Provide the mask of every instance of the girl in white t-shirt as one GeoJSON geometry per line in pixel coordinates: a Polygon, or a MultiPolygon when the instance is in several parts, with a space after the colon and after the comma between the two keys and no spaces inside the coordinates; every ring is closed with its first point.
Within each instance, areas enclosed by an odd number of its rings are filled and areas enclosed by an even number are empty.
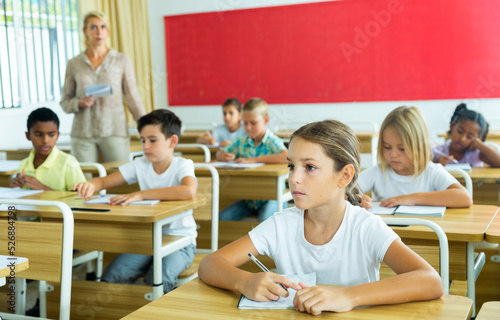
{"type": "MultiPolygon", "coordinates": [[[[432,154],[428,134],[427,125],[419,108],[402,106],[395,109],[386,117],[381,127],[378,148],[378,164],[361,172],[358,182],[360,191],[364,193],[371,191],[384,207],[392,207],[400,205],[424,205],[454,207],[468,207],[472,205],[472,198],[465,188],[449,173],[439,164],[432,162],[432,154]]],[[[366,195],[362,195],[362,206],[367,209],[372,207],[372,199],[366,195]]]]}
{"type": "Polygon", "coordinates": [[[204,258],[199,266],[199,276],[205,282],[211,285],[239,292],[251,299],[259,301],[277,300],[289,294],[280,284],[297,291],[294,301],[296,310],[317,315],[324,311],[344,312],[363,305],[390,304],[439,298],[443,293],[443,288],[439,275],[427,262],[402,243],[398,236],[381,219],[358,206],[361,200],[356,187],[360,161],[358,141],[350,127],[334,119],[305,125],[292,135],[287,159],[290,170],[289,183],[296,207],[275,214],[260,224],[247,235],[204,258]],[[237,268],[250,260],[248,253],[255,255],[267,255],[274,260],[279,274],[271,272],[251,273],[237,268]],[[341,288],[309,287],[301,282],[297,284],[280,274],[305,274],[315,272],[319,283],[345,285],[341,288]],[[394,270],[398,276],[379,280],[378,271],[381,260],[394,270]]]}
{"type": "Polygon", "coordinates": [[[230,143],[234,139],[246,136],[246,133],[244,127],[241,122],[242,115],[241,114],[242,106],[240,101],[236,98],[229,98],[222,104],[223,112],[223,117],[224,123],[213,128],[211,132],[209,131],[197,139],[197,143],[212,145],[220,144],[218,146],[224,147],[230,143]]]}

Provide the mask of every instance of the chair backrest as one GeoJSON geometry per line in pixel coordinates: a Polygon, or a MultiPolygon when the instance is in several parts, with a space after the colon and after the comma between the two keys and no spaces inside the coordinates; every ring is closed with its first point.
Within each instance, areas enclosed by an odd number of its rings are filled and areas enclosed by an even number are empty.
{"type": "Polygon", "coordinates": [[[439,271],[442,281],[444,290],[444,294],[449,294],[449,252],[448,241],[447,237],[445,233],[441,227],[435,223],[429,220],[417,218],[391,217],[382,217],[382,219],[387,225],[392,226],[398,226],[405,227],[415,225],[426,226],[433,230],[436,234],[438,238],[439,242],[439,271]]]}
{"type": "MultiPolygon", "coordinates": [[[[90,162],[80,162],[80,168],[81,166],[83,172],[87,172],[94,173],[93,170],[89,172],[88,168],[91,168],[96,170],[100,178],[103,177],[107,176],[107,172],[105,168],[102,164],[98,163],[90,162]]],[[[99,192],[99,194],[104,195],[106,194],[106,190],[104,189],[99,192]]]]}
{"type": "Polygon", "coordinates": [[[472,180],[467,172],[460,168],[456,167],[448,166],[443,167],[449,172],[455,172],[459,174],[464,178],[465,182],[465,186],[468,192],[470,193],[471,197],[473,197],[473,187],[472,180]]]}
{"type": "MultiPolygon", "coordinates": [[[[210,248],[209,252],[215,252],[218,248],[218,239],[219,217],[219,175],[217,171],[214,167],[209,164],[199,163],[195,163],[195,169],[206,169],[210,172],[211,176],[211,182],[210,186],[211,194],[211,233],[210,248]]],[[[206,189],[199,186],[198,193],[206,196],[206,189]]],[[[198,253],[203,253],[208,251],[203,249],[197,249],[198,253]]]]}
{"type": "MultiPolygon", "coordinates": [[[[68,205],[61,202],[24,199],[0,199],[0,204],[7,204],[22,210],[23,205],[34,206],[57,207],[62,214],[63,219],[63,223],[55,222],[40,222],[14,221],[15,231],[15,254],[29,259],[29,269],[18,274],[17,277],[30,279],[52,281],[61,283],[60,309],[59,319],[69,319],[71,295],[72,261],[74,229],[74,221],[72,212],[68,205]]],[[[3,219],[0,222],[0,228],[6,231],[8,226],[12,226],[11,220],[3,219]]],[[[8,255],[7,246],[0,246],[0,254],[4,255],[8,255]]]]}
{"type": "Polygon", "coordinates": [[[181,151],[181,154],[183,149],[193,149],[193,148],[202,150],[204,155],[204,159],[203,161],[208,164],[211,160],[211,155],[210,150],[206,145],[195,143],[188,143],[186,144],[182,143],[178,143],[175,149],[177,151],[181,151]]]}

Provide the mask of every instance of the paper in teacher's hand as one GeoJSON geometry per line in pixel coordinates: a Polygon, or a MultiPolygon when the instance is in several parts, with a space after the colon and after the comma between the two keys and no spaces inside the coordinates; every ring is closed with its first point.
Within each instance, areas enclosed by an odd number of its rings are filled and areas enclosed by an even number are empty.
{"type": "Polygon", "coordinates": [[[85,85],[85,94],[87,97],[92,95],[95,98],[105,97],[111,95],[112,93],[112,89],[111,85],[85,85]]]}

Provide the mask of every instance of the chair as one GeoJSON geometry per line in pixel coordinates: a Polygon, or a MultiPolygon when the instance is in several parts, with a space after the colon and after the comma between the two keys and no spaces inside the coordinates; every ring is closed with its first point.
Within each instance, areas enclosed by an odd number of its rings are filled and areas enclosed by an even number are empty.
{"type": "Polygon", "coordinates": [[[473,197],[473,187],[472,180],[467,172],[460,168],[454,167],[445,166],[444,168],[449,172],[455,172],[459,174],[464,178],[465,182],[465,186],[468,192],[470,193],[471,197],[473,197]]]}
{"type": "Polygon", "coordinates": [[[197,249],[197,253],[193,262],[179,277],[176,286],[180,286],[197,277],[197,270],[202,257],[207,254],[216,251],[218,248],[218,236],[219,214],[219,176],[217,171],[212,165],[200,163],[195,163],[195,169],[208,169],[212,177],[211,190],[211,242],[210,249],[197,249]]]}
{"type": "MultiPolygon", "coordinates": [[[[59,318],[63,320],[69,319],[70,312],[72,269],[71,263],[73,246],[74,222],[72,211],[66,204],[55,201],[32,200],[26,199],[0,199],[0,204],[7,204],[13,206],[22,205],[52,207],[57,207],[62,214],[63,223],[55,222],[39,222],[15,221],[16,235],[16,245],[15,254],[29,259],[30,268],[19,274],[16,279],[16,315],[0,313],[5,319],[29,319],[24,315],[26,298],[26,279],[40,280],[41,293],[40,298],[40,315],[46,318],[46,293],[49,289],[45,281],[61,282],[61,288],[59,318]]],[[[1,219],[0,224],[1,230],[6,230],[10,223],[5,219],[1,219]]],[[[8,255],[7,246],[1,246],[0,254],[8,255]]]]}
{"type": "Polygon", "coordinates": [[[432,229],[436,234],[438,238],[439,242],[439,271],[442,281],[445,295],[449,294],[449,252],[448,241],[447,237],[445,233],[441,227],[435,223],[429,220],[416,218],[404,218],[386,217],[382,217],[382,219],[387,225],[392,226],[399,226],[404,227],[412,225],[417,225],[426,226],[432,229]]]}
{"type": "MultiPolygon", "coordinates": [[[[96,260],[96,271],[95,278],[96,276],[96,281],[100,281],[102,275],[103,269],[103,251],[93,251],[89,252],[85,252],[75,255],[73,259],[73,267],[81,264],[87,262],[87,275],[93,274],[94,270],[91,260],[96,260]]],[[[98,163],[90,162],[80,162],[80,166],[84,172],[88,168],[92,168],[96,170],[100,178],[107,176],[107,173],[105,168],[102,164],[98,163]]],[[[99,191],[100,195],[106,195],[106,189],[99,191]]]]}

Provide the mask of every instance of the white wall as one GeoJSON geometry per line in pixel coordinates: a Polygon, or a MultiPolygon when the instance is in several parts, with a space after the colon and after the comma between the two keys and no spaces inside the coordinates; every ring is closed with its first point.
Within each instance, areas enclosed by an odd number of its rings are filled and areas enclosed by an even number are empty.
{"type": "MultiPolygon", "coordinates": [[[[373,120],[380,126],[385,116],[394,108],[401,105],[413,105],[419,107],[426,116],[432,140],[438,142],[437,134],[446,130],[455,107],[461,102],[466,102],[470,107],[482,113],[487,119],[500,118],[500,99],[469,99],[465,100],[400,101],[392,102],[346,103],[296,104],[283,104],[270,106],[271,128],[294,127],[293,121],[309,121],[333,118],[345,121],[366,120],[373,120]]],[[[314,2],[318,1],[264,0],[245,1],[241,0],[182,0],[148,0],[150,23],[150,32],[152,49],[153,71],[155,75],[155,87],[154,98],[156,107],[169,107],[167,93],[165,51],[164,16],[192,13],[220,11],[222,16],[224,10],[229,10],[268,6],[314,2]]],[[[210,121],[222,124],[221,106],[191,106],[189,107],[172,107],[173,111],[185,122],[197,122],[210,121]]],[[[477,81],[478,98],[500,95],[500,75],[486,75],[477,81]],[[486,85],[484,79],[490,79],[490,85],[486,85]]],[[[500,129],[500,120],[491,124],[500,129]]]]}
{"type": "MultiPolygon", "coordinates": [[[[60,122],[60,130],[61,134],[57,145],[68,145],[70,142],[69,132],[70,134],[73,119],[73,115],[71,115],[64,113],[58,102],[52,102],[36,105],[32,105],[17,109],[0,109],[0,150],[5,149],[28,149],[32,147],[31,142],[27,140],[25,136],[27,119],[28,115],[35,109],[42,106],[50,108],[58,115],[60,122]]],[[[2,155],[0,155],[0,159],[2,159],[2,155]]]]}

